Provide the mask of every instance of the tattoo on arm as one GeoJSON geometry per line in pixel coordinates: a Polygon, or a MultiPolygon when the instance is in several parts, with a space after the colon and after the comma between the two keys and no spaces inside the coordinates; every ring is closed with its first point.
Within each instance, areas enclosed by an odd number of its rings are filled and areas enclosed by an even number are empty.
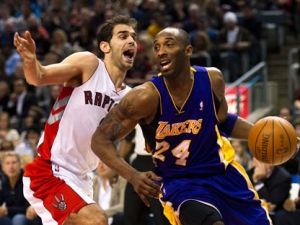
{"type": "Polygon", "coordinates": [[[120,110],[126,117],[130,118],[134,116],[141,114],[139,113],[141,112],[137,111],[136,110],[132,104],[131,105],[127,99],[124,99],[124,101],[122,101],[122,103],[118,105],[118,106],[120,110]]]}
{"type": "Polygon", "coordinates": [[[126,99],[122,101],[117,106],[119,111],[115,110],[110,111],[110,113],[108,113],[105,119],[106,120],[103,120],[101,124],[103,126],[107,126],[107,124],[110,128],[111,129],[107,132],[108,136],[115,138],[122,133],[125,129],[125,127],[120,119],[121,118],[125,116],[125,117],[130,118],[134,116],[138,115],[141,113],[139,111],[135,111],[134,106],[131,104],[128,103],[130,102],[126,99]]]}

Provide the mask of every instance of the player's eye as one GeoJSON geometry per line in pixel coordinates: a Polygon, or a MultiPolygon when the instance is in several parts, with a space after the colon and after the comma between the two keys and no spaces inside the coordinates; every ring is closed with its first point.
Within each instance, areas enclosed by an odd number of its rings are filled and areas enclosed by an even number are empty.
{"type": "Polygon", "coordinates": [[[158,45],[156,45],[152,48],[156,51],[160,51],[158,50],[160,49],[158,45]]]}

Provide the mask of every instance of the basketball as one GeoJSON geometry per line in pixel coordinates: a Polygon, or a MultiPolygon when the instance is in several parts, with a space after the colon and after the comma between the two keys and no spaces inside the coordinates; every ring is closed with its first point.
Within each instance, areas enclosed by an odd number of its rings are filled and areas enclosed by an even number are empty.
{"type": "Polygon", "coordinates": [[[270,116],[261,119],[257,121],[251,129],[248,138],[248,145],[249,149],[253,156],[259,161],[268,164],[274,165],[278,165],[282,164],[290,159],[294,154],[297,149],[297,136],[294,128],[288,121],[283,118],[274,116],[270,116]]]}

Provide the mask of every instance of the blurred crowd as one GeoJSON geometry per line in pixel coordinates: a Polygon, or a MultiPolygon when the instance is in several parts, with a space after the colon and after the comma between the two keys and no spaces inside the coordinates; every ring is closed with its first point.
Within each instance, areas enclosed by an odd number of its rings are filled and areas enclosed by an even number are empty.
{"type": "MultiPolygon", "coordinates": [[[[168,26],[180,27],[189,33],[194,50],[190,63],[205,66],[211,66],[230,71],[226,82],[233,82],[245,72],[242,66],[244,59],[248,60],[249,65],[253,66],[262,60],[261,41],[265,38],[263,22],[259,16],[260,11],[280,10],[285,13],[285,27],[297,38],[297,31],[295,17],[300,11],[300,1],[276,0],[241,0],[237,1],[227,0],[120,0],[1,0],[0,5],[0,147],[1,163],[3,167],[0,181],[0,224],[15,224],[10,221],[1,220],[5,217],[13,219],[15,215],[23,214],[34,224],[40,222],[32,220],[35,216],[33,211],[23,199],[16,200],[16,186],[10,186],[8,180],[14,179],[14,184],[18,184],[26,163],[31,161],[37,154],[36,149],[44,124],[60,90],[60,85],[37,87],[28,84],[24,78],[22,59],[13,46],[14,33],[23,34],[25,30],[29,30],[36,43],[36,51],[38,59],[45,65],[58,63],[74,52],[83,51],[90,51],[100,57],[96,39],[97,30],[102,23],[117,14],[124,14],[129,15],[138,21],[138,38],[137,55],[133,66],[128,72],[125,81],[128,85],[133,86],[142,83],[158,71],[152,57],[152,44],[154,36],[161,30],[168,26]],[[3,192],[5,185],[9,188],[10,192],[3,192]],[[7,172],[9,165],[15,173],[7,172]],[[239,20],[237,14],[243,16],[243,20],[239,20]]],[[[249,169],[252,164],[250,156],[242,153],[238,157],[242,160],[242,164],[249,169]]],[[[27,223],[20,222],[14,223],[20,225],[27,223]]],[[[109,208],[109,204],[102,207],[109,208]]]]}

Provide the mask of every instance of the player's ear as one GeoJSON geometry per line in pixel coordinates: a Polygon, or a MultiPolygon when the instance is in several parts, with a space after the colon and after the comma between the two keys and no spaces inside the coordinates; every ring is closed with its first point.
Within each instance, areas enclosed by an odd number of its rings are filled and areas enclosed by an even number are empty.
{"type": "Polygon", "coordinates": [[[101,42],[100,42],[99,46],[102,52],[105,53],[109,53],[110,51],[110,46],[108,42],[103,41],[101,42]]]}
{"type": "Polygon", "coordinates": [[[188,45],[185,49],[185,52],[188,57],[190,57],[191,56],[193,52],[193,48],[192,45],[188,45]]]}

